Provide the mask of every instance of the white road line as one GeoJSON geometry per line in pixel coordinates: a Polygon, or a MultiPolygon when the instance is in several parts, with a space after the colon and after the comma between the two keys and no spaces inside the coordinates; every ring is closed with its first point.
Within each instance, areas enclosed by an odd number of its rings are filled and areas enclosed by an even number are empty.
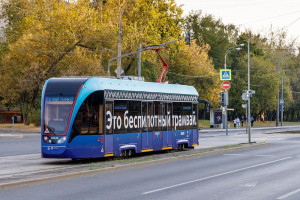
{"type": "Polygon", "coordinates": [[[203,178],[190,181],[174,185],[158,189],[142,193],[143,194],[148,194],[164,190],[180,186],[185,185],[192,183],[201,181],[217,177],[233,173],[249,169],[254,168],[260,166],[266,165],[268,164],[277,162],[282,161],[288,159],[292,158],[291,157],[287,157],[285,158],[284,158],[272,161],[259,164],[243,168],[227,172],[211,176],[203,178]]]}
{"type": "Polygon", "coordinates": [[[241,156],[243,154],[224,154],[222,155],[229,156],[241,156]]]}
{"type": "Polygon", "coordinates": [[[284,199],[290,196],[299,192],[300,192],[300,189],[296,189],[298,190],[293,191],[282,196],[276,199],[284,199]]]}
{"type": "Polygon", "coordinates": [[[276,157],[273,155],[255,155],[253,156],[262,157],[276,157]]]}

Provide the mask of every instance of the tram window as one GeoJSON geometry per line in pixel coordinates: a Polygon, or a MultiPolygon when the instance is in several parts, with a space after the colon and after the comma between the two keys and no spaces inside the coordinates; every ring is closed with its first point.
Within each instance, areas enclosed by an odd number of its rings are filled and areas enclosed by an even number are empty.
{"type": "Polygon", "coordinates": [[[148,132],[152,132],[153,131],[154,123],[153,124],[154,120],[152,123],[151,117],[153,116],[153,102],[148,102],[148,107],[147,120],[148,128],[148,132]]]}
{"type": "Polygon", "coordinates": [[[168,103],[167,112],[167,122],[166,122],[168,127],[168,131],[172,131],[172,103],[168,103]]]}
{"type": "Polygon", "coordinates": [[[148,131],[147,128],[148,128],[147,123],[147,102],[142,102],[142,113],[141,124],[142,132],[146,132],[148,131]]]}
{"type": "Polygon", "coordinates": [[[190,124],[192,121],[192,119],[190,119],[192,116],[192,103],[183,103],[183,108],[182,106],[183,111],[182,120],[182,127],[185,129],[192,129],[192,124],[190,124]]]}
{"type": "Polygon", "coordinates": [[[196,123],[192,125],[193,130],[194,129],[197,129],[198,119],[197,104],[192,104],[193,106],[192,114],[193,118],[193,122],[197,122],[196,123]],[[195,117],[195,121],[194,119],[195,117]]]}
{"type": "Polygon", "coordinates": [[[174,122],[173,125],[173,130],[184,130],[184,128],[178,124],[181,124],[181,120],[179,120],[179,116],[181,118],[180,116],[182,116],[182,102],[174,102],[173,105],[173,114],[174,118],[172,118],[172,122],[174,122]],[[178,121],[177,123],[177,127],[176,124],[176,120],[175,117],[176,117],[178,121]],[[174,127],[176,126],[176,128],[174,127]]]}
{"type": "Polygon", "coordinates": [[[162,118],[161,120],[163,121],[161,123],[163,131],[167,131],[167,103],[162,103],[162,116],[161,114],[162,118]]]}
{"type": "Polygon", "coordinates": [[[103,134],[103,128],[102,117],[100,116],[103,116],[102,111],[103,107],[102,104],[103,104],[100,90],[89,95],[84,101],[78,111],[73,124],[72,129],[72,137],[74,137],[77,135],[88,135],[103,134]],[[99,123],[101,128],[99,130],[99,123]]]}
{"type": "Polygon", "coordinates": [[[114,112],[113,111],[113,102],[108,101],[107,103],[106,101],[106,134],[112,134],[113,132],[113,128],[114,124],[113,124],[114,122],[113,117],[112,117],[114,112]]]}
{"type": "Polygon", "coordinates": [[[156,116],[158,117],[153,119],[155,119],[154,122],[155,120],[153,131],[162,131],[162,117],[161,119],[162,113],[162,106],[161,102],[154,102],[153,108],[154,114],[153,112],[154,116],[156,116]]]}
{"type": "Polygon", "coordinates": [[[127,128],[125,128],[124,123],[124,115],[127,110],[128,112],[128,101],[122,100],[118,100],[114,101],[114,116],[116,116],[116,120],[114,120],[116,124],[114,126],[114,132],[115,134],[122,133],[127,133],[127,128]]]}
{"type": "Polygon", "coordinates": [[[140,127],[139,122],[140,124],[139,118],[141,115],[141,102],[139,101],[129,101],[129,105],[128,120],[128,131],[129,133],[140,132],[140,127]]]}

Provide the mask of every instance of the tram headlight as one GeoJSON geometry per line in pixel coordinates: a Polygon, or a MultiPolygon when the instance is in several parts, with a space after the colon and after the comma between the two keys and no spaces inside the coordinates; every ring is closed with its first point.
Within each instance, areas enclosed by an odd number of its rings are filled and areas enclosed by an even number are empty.
{"type": "Polygon", "coordinates": [[[52,143],[51,137],[50,139],[49,137],[45,135],[44,137],[43,135],[43,139],[45,143],[52,143]]]}
{"type": "Polygon", "coordinates": [[[57,144],[58,144],[62,143],[66,141],[66,137],[64,137],[60,138],[57,142],[57,144]]]}

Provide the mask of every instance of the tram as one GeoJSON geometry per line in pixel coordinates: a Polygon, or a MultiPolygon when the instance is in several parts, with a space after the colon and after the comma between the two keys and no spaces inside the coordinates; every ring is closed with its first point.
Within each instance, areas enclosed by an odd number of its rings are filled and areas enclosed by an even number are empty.
{"type": "Polygon", "coordinates": [[[64,77],[62,78],[52,78],[46,81],[42,91],[41,114],[41,154],[43,158],[73,158],[71,159],[106,157],[115,156],[126,156],[136,153],[165,150],[180,148],[197,146],[199,137],[198,126],[198,94],[195,88],[191,86],[150,82],[145,82],[137,77],[122,77],[121,79],[100,77],[64,77]]]}

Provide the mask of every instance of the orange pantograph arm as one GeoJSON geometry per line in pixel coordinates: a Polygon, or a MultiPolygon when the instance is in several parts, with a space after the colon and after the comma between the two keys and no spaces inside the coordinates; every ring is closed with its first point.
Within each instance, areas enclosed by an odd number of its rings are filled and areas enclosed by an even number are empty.
{"type": "MultiPolygon", "coordinates": [[[[164,72],[168,69],[168,65],[164,60],[160,54],[159,51],[160,50],[164,48],[158,48],[156,49],[145,49],[148,50],[152,50],[156,51],[156,52],[160,58],[163,63],[163,70],[161,74],[157,80],[156,82],[161,83],[162,81],[162,79],[164,72]]],[[[165,81],[165,76],[166,78],[167,71],[166,74],[165,74],[163,82],[165,81]]]]}

